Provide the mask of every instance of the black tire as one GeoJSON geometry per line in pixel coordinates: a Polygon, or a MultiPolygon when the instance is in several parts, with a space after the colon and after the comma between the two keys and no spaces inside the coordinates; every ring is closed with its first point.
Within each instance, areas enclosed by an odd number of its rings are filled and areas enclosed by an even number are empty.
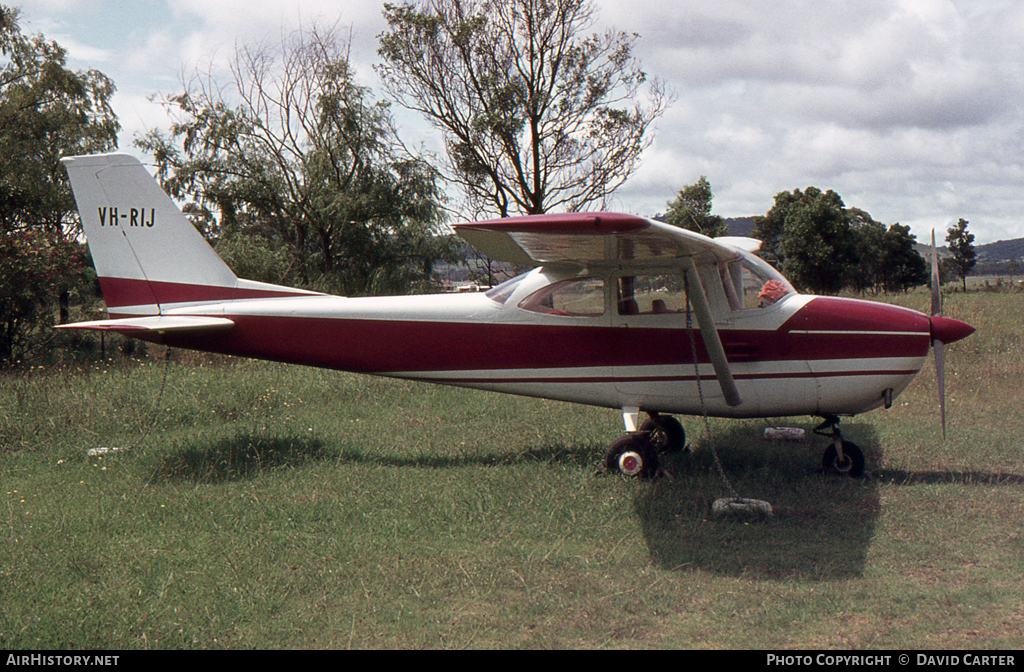
{"type": "Polygon", "coordinates": [[[855,478],[863,477],[865,469],[865,458],[860,448],[854,443],[844,440],[842,441],[843,459],[841,463],[838,458],[838,452],[834,444],[830,444],[823,454],[822,466],[825,473],[845,475],[855,478]]]}
{"type": "Polygon", "coordinates": [[[658,416],[657,420],[650,418],[641,424],[640,431],[648,434],[650,444],[658,454],[681,453],[685,447],[686,443],[685,430],[679,421],[671,416],[658,416]]]}
{"type": "Polygon", "coordinates": [[[613,442],[606,453],[605,466],[609,472],[624,473],[620,467],[620,458],[627,453],[632,453],[640,462],[639,469],[632,477],[647,479],[652,478],[659,472],[659,464],[656,452],[647,439],[646,435],[637,433],[625,435],[613,442]]]}

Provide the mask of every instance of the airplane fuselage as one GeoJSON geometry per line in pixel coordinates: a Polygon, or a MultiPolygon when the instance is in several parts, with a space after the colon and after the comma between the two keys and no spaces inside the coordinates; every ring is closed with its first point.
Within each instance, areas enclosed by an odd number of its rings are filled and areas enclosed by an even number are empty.
{"type": "Polygon", "coordinates": [[[542,314],[521,308],[520,301],[552,281],[541,271],[534,271],[503,301],[479,294],[352,298],[319,295],[246,299],[221,302],[164,302],[163,315],[198,315],[230,319],[235,328],[218,333],[141,336],[177,347],[583,403],[612,408],[633,407],[666,413],[700,414],[702,396],[710,415],[741,417],[835,414],[852,415],[878,407],[900,393],[923,366],[931,346],[929,318],[912,310],[861,300],[792,294],[768,308],[730,314],[717,325],[743,401],[734,408],[725,403],[694,320],[683,312],[627,316],[607,307],[595,315],[542,314]]]}

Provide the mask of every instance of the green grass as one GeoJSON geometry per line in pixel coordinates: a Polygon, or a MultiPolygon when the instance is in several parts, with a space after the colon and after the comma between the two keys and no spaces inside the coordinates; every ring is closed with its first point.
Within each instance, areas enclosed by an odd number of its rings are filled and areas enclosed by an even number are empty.
{"type": "MultiPolygon", "coordinates": [[[[877,411],[844,423],[844,432],[866,450],[872,477],[858,482],[817,473],[824,439],[789,445],[763,442],[763,421],[712,421],[712,428],[728,477],[740,494],[770,501],[777,515],[763,523],[716,519],[708,513],[713,500],[727,495],[696,419],[684,419],[696,452],[667,460],[671,477],[645,483],[595,475],[606,445],[622,432],[616,411],[256,362],[171,363],[162,397],[163,364],[26,371],[0,380],[0,648],[466,648],[823,648],[1020,648],[1024,643],[1024,451],[1020,446],[1024,329],[1019,320],[1024,294],[983,293],[947,296],[945,314],[974,323],[979,333],[947,349],[950,426],[942,442],[930,365],[889,411],[877,411]],[[146,432],[156,413],[156,425],[142,444],[89,458],[88,448],[133,446],[146,432]]],[[[919,310],[928,307],[925,293],[897,299],[919,310]]],[[[812,428],[818,419],[798,418],[786,423],[812,428]]]]}

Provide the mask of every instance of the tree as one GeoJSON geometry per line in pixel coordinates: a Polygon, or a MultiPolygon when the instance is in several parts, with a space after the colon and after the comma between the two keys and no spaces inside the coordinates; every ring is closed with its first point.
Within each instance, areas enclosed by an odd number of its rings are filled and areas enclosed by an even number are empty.
{"type": "Polygon", "coordinates": [[[713,197],[710,184],[705,176],[701,176],[695,184],[684,186],[675,199],[667,203],[666,222],[674,226],[698,232],[711,237],[715,237],[727,235],[728,229],[724,219],[720,216],[711,214],[713,197]]]}
{"type": "Polygon", "coordinates": [[[915,247],[916,240],[908,227],[896,223],[887,228],[859,208],[846,208],[840,196],[831,190],[825,192],[810,186],[805,191],[781,192],[776,195],[774,207],[763,217],[758,218],[752,236],[763,240],[761,255],[779,266],[795,284],[814,292],[834,294],[847,286],[860,292],[903,291],[928,282],[927,264],[915,247]]]}
{"type": "Polygon", "coordinates": [[[776,263],[794,284],[816,293],[837,293],[849,282],[854,267],[858,261],[856,239],[841,197],[832,191],[823,192],[813,186],[803,191],[781,192],[776,195],[773,207],[764,217],[758,219],[753,235],[763,241],[762,251],[765,258],[776,263]]]}
{"type": "Polygon", "coordinates": [[[857,209],[850,209],[847,213],[847,218],[850,222],[857,239],[858,255],[861,261],[851,269],[850,284],[855,291],[862,293],[869,292],[876,293],[883,288],[888,271],[884,257],[885,255],[887,230],[884,224],[873,219],[867,212],[857,209]]]}
{"type": "Polygon", "coordinates": [[[88,271],[84,253],[77,240],[81,227],[70,186],[60,160],[62,156],[108,151],[115,147],[119,125],[110,105],[115,85],[99,71],[71,71],[66,66],[66,51],[55,42],[46,40],[42,35],[26,36],[19,30],[17,10],[0,5],[0,196],[0,362],[14,362],[29,344],[29,336],[47,322],[66,321],[71,292],[77,288],[87,293],[88,271]]]}
{"type": "Polygon", "coordinates": [[[853,288],[860,292],[901,292],[927,283],[929,279],[927,263],[915,247],[916,239],[908,227],[896,223],[887,228],[881,223],[874,220],[863,210],[852,208],[847,210],[847,218],[855,235],[858,261],[851,270],[850,282],[853,288]]]}
{"type": "Polygon", "coordinates": [[[577,211],[605,201],[636,167],[641,153],[650,144],[652,125],[672,101],[659,81],[650,82],[632,53],[638,36],[610,30],[603,34],[583,35],[594,23],[594,9],[591,0],[419,0],[414,4],[385,4],[384,14],[390,28],[380,36],[379,54],[383,59],[377,70],[389,94],[404,107],[421,113],[444,135],[448,179],[462,187],[470,208],[484,207],[502,217],[515,213],[538,214],[555,210],[577,211]]]}
{"type": "Polygon", "coordinates": [[[952,257],[951,263],[956,272],[957,276],[961,278],[964,290],[966,293],[966,278],[970,271],[976,264],[976,253],[973,245],[974,235],[967,231],[968,221],[960,218],[957,224],[948,229],[946,241],[952,257]]]}
{"type": "Polygon", "coordinates": [[[896,223],[890,226],[883,241],[881,263],[883,271],[881,275],[882,287],[888,292],[905,292],[914,287],[925,285],[929,282],[929,272],[927,263],[922,255],[916,250],[916,238],[910,231],[910,227],[896,223]]]}
{"type": "Polygon", "coordinates": [[[231,257],[284,247],[291,252],[284,258],[248,266],[267,275],[256,279],[297,284],[346,294],[401,293],[427,285],[435,262],[449,254],[448,242],[437,234],[442,223],[441,196],[435,171],[421,159],[400,152],[386,103],[374,102],[368,89],[357,84],[347,58],[347,47],[334,30],[315,27],[298,31],[278,44],[238,47],[231,71],[233,80],[226,89],[209,74],[196,76],[166,102],[176,116],[170,138],[153,131],[138,143],[157,158],[159,179],[174,197],[193,199],[187,208],[195,223],[231,257]]]}

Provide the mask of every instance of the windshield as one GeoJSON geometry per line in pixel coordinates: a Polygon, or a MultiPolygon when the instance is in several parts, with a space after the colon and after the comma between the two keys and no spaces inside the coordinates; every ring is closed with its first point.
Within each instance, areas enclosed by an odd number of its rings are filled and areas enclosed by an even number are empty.
{"type": "Polygon", "coordinates": [[[516,289],[520,283],[529,273],[525,273],[512,278],[492,288],[485,293],[487,297],[503,305],[516,289]]]}
{"type": "Polygon", "coordinates": [[[779,301],[790,294],[796,294],[795,290],[785,277],[763,260],[751,254],[742,252],[742,258],[728,264],[720,266],[723,284],[731,309],[738,310],[760,307],[766,307],[779,301]]]}

